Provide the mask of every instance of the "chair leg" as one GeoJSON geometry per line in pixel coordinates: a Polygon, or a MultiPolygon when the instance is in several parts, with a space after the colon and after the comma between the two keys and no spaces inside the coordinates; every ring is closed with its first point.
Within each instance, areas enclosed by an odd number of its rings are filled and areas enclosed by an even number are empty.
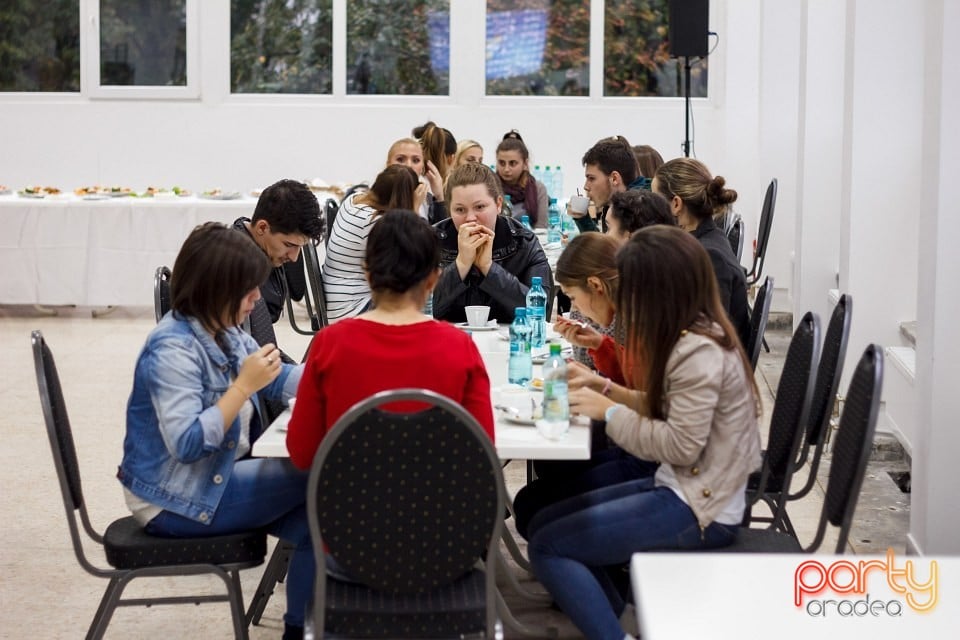
{"type": "Polygon", "coordinates": [[[293,545],[279,539],[265,568],[245,616],[246,625],[258,625],[267,604],[277,584],[285,579],[290,556],[292,555],[293,545]]]}
{"type": "Polygon", "coordinates": [[[505,626],[516,632],[519,635],[530,638],[543,638],[556,639],[559,634],[557,627],[545,627],[538,628],[529,626],[517,620],[505,602],[501,593],[497,589],[496,594],[496,607],[499,615],[505,626]]]}
{"type": "Polygon", "coordinates": [[[227,585],[229,602],[231,607],[231,612],[236,640],[248,640],[248,622],[244,614],[242,587],[240,579],[239,570],[230,571],[230,581],[227,585]]]}
{"type": "Polygon", "coordinates": [[[120,597],[126,584],[126,579],[119,577],[112,577],[109,582],[101,599],[100,603],[89,628],[86,637],[87,640],[101,640],[103,636],[115,610],[120,597]]]}
{"type": "Polygon", "coordinates": [[[502,530],[501,537],[507,549],[511,556],[520,568],[532,575],[533,573],[532,567],[529,562],[524,556],[517,543],[510,531],[504,526],[502,530]]]}
{"type": "Polygon", "coordinates": [[[499,549],[496,551],[496,561],[498,565],[498,573],[502,574],[507,580],[514,591],[523,598],[532,602],[542,604],[550,604],[553,600],[549,593],[536,593],[527,589],[521,585],[515,574],[507,564],[505,559],[499,549]]]}

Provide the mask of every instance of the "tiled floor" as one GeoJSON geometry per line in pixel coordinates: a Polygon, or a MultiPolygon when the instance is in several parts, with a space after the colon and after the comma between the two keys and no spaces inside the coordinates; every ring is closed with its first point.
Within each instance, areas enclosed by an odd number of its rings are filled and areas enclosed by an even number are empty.
{"type": "MultiPolygon", "coordinates": [[[[114,473],[121,456],[125,404],[136,354],[154,322],[152,309],[119,308],[102,318],[92,319],[90,309],[57,308],[57,317],[44,316],[31,307],[0,307],[0,478],[4,496],[0,505],[0,571],[3,577],[0,586],[0,638],[75,638],[84,635],[106,582],[82,571],[73,555],[39,405],[30,344],[30,330],[41,329],[56,358],[78,450],[84,493],[94,527],[102,530],[110,520],[127,514],[114,473]]],[[[107,638],[227,638],[232,637],[226,604],[119,609],[108,630],[107,638]]],[[[856,554],[883,551],[888,545],[902,551],[910,500],[896,491],[884,470],[894,462],[871,468],[850,546],[856,554]]],[[[531,625],[558,625],[562,637],[580,637],[560,612],[520,600],[505,588],[506,597],[521,620],[531,625]]],[[[762,355],[758,372],[766,414],[772,405],[772,395],[789,335],[767,335],[774,353],[762,355]]],[[[804,542],[811,538],[823,499],[819,484],[805,500],[791,506],[790,512],[804,542]]],[[[283,598],[279,592],[270,602],[261,625],[251,629],[251,639],[281,637],[283,598]]],[[[279,323],[277,340],[288,353],[301,354],[309,339],[293,333],[286,323],[279,323]]],[[[129,595],[183,587],[183,578],[176,581],[143,581],[130,587],[129,595]]],[[[507,469],[508,486],[515,492],[525,478],[523,466],[513,462],[507,469]]],[[[248,599],[261,575],[259,569],[244,572],[244,591],[248,599]]],[[[200,590],[220,588],[212,579],[198,578],[192,581],[200,590]]],[[[525,582],[538,588],[529,576],[520,572],[525,582]]],[[[821,549],[831,551],[834,543],[827,541],[821,549]]],[[[507,637],[520,637],[508,629],[507,637]]]]}

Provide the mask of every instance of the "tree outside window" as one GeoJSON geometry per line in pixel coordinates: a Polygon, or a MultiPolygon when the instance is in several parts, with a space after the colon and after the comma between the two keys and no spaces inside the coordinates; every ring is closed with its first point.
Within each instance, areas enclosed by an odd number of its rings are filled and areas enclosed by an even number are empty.
{"type": "Polygon", "coordinates": [[[100,0],[100,85],[105,86],[183,86],[187,85],[186,0],[100,0]]]}
{"type": "Polygon", "coordinates": [[[80,88],[79,0],[3,0],[0,4],[0,91],[19,92],[78,92],[80,88]]]}
{"type": "Polygon", "coordinates": [[[332,90],[332,0],[231,0],[231,92],[236,93],[275,93],[330,94],[332,90]]]}
{"type": "Polygon", "coordinates": [[[449,53],[450,29],[449,14],[450,0],[351,0],[347,6],[347,94],[427,95],[448,95],[450,64],[449,53]]]}
{"type": "MultiPolygon", "coordinates": [[[[670,58],[667,38],[669,13],[667,0],[607,0],[605,10],[604,47],[604,97],[680,96],[684,94],[682,61],[670,58]]],[[[691,97],[707,97],[707,63],[705,59],[691,63],[691,97]]]]}
{"type": "Polygon", "coordinates": [[[589,92],[589,56],[590,2],[581,0],[488,0],[486,10],[486,95],[521,95],[586,96],[589,92]]]}

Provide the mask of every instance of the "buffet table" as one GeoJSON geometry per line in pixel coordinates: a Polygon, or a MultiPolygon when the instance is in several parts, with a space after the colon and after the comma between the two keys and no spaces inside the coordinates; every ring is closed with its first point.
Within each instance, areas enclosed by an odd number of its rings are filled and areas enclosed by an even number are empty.
{"type": "Polygon", "coordinates": [[[9,195],[0,197],[0,220],[5,231],[0,237],[0,304],[27,304],[97,306],[130,305],[149,306],[153,304],[153,276],[158,265],[172,265],[182,243],[193,228],[202,222],[215,221],[229,224],[238,217],[252,215],[257,200],[247,197],[231,200],[207,200],[194,197],[158,198],[126,197],[97,200],[86,200],[70,195],[34,199],[9,195]]]}

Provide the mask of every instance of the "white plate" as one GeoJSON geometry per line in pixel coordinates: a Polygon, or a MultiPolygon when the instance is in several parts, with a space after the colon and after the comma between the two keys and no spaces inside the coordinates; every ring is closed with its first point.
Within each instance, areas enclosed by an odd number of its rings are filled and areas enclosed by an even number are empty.
{"type": "Polygon", "coordinates": [[[13,191],[9,188],[0,188],[0,195],[10,195],[13,191]]]}
{"type": "Polygon", "coordinates": [[[22,198],[41,199],[46,197],[46,193],[28,193],[24,191],[18,191],[17,195],[22,198]]]}
{"type": "MultiPolygon", "coordinates": [[[[533,364],[544,364],[550,355],[549,352],[533,355],[532,360],[533,364]]],[[[572,347],[568,347],[563,349],[562,348],[560,354],[561,358],[567,358],[572,357],[572,347]]]]}
{"type": "Polygon", "coordinates": [[[518,417],[508,411],[501,409],[494,409],[498,418],[510,423],[525,426],[535,426],[535,419],[531,418],[524,418],[518,417]]]}
{"type": "Polygon", "coordinates": [[[496,320],[490,320],[486,325],[474,326],[469,325],[467,322],[462,322],[456,323],[457,327],[465,330],[474,331],[490,331],[498,329],[499,326],[496,320]]]}
{"type": "Polygon", "coordinates": [[[230,193],[210,194],[205,194],[201,193],[198,197],[202,199],[217,200],[232,200],[241,198],[241,194],[237,192],[228,192],[230,193]]]}

